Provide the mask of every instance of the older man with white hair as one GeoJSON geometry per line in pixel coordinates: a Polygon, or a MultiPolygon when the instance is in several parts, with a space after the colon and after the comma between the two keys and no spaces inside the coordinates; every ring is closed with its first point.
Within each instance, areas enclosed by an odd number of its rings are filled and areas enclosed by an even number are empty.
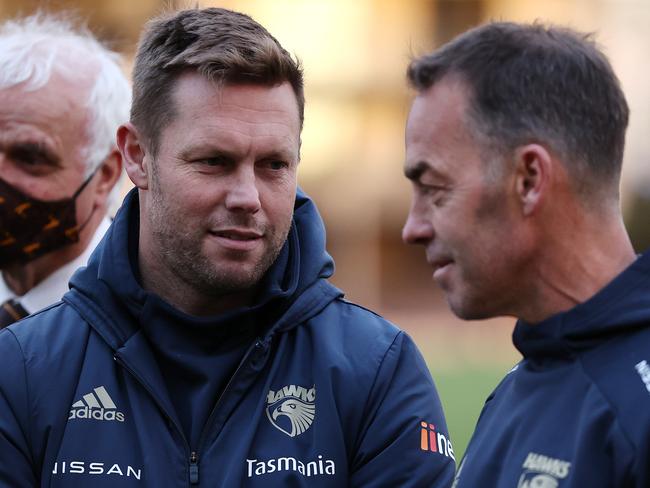
{"type": "Polygon", "coordinates": [[[128,118],[130,103],[130,86],[121,69],[119,56],[105,47],[84,28],[78,28],[67,18],[39,13],[33,16],[6,22],[0,26],[0,272],[0,329],[58,300],[67,289],[69,278],[76,269],[84,264],[109,225],[107,214],[111,199],[116,197],[123,162],[115,144],[116,128],[128,118]]]}

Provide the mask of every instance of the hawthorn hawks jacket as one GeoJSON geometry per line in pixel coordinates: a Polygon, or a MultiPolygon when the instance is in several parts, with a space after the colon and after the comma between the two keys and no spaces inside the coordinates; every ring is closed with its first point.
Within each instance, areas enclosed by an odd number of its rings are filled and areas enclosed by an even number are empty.
{"type": "Polygon", "coordinates": [[[608,285],[586,302],[535,325],[519,322],[514,331],[513,342],[525,358],[503,380],[486,402],[458,473],[455,486],[459,488],[482,486],[498,488],[570,487],[609,488],[615,487],[644,488],[650,487],[650,252],[638,259],[608,285]]]}
{"type": "Polygon", "coordinates": [[[137,233],[137,193],[132,191],[87,267],[78,271],[62,301],[0,332],[0,485],[10,487],[239,487],[344,487],[449,487],[454,473],[453,451],[434,384],[423,360],[410,338],[387,321],[367,310],[343,300],[341,292],[327,282],[334,264],[326,253],[324,227],[313,203],[301,193],[297,196],[292,229],[275,267],[284,266],[277,294],[283,302],[282,312],[251,344],[214,406],[195,446],[188,443],[152,348],[132,312],[152,295],[139,286],[133,258],[134,237],[137,233]]]}

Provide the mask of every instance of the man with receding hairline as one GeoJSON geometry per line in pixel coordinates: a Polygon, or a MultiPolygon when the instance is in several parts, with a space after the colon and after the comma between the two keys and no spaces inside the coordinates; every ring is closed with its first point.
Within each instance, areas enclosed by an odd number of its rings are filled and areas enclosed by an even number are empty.
{"type": "Polygon", "coordinates": [[[110,224],[107,213],[119,190],[117,183],[122,173],[121,159],[115,143],[115,131],[127,116],[130,102],[130,87],[120,67],[120,58],[101,44],[87,31],[62,16],[37,14],[29,17],[7,21],[0,25],[0,329],[59,300],[68,289],[68,281],[77,268],[84,265],[110,224]]]}
{"type": "Polygon", "coordinates": [[[512,337],[523,358],[488,397],[456,477],[454,487],[650,487],[650,367],[650,255],[636,256],[622,221],[618,189],[629,108],[611,66],[590,37],[562,27],[496,22],[470,30],[433,53],[412,61],[407,78],[417,92],[407,121],[405,176],[412,181],[413,201],[402,235],[406,243],[423,245],[436,282],[441,287],[453,312],[466,320],[508,315],[519,318],[512,337]]]}
{"type": "Polygon", "coordinates": [[[248,16],[220,8],[183,10],[151,21],[142,36],[135,61],[131,119],[117,129],[117,142],[128,174],[136,188],[128,194],[109,231],[87,266],[75,275],[62,303],[0,332],[0,479],[12,486],[85,487],[290,486],[313,487],[429,486],[447,488],[453,480],[454,456],[441,405],[427,367],[411,338],[379,316],[342,298],[342,292],[327,282],[334,265],[325,248],[325,228],[313,202],[296,187],[304,109],[302,68],[263,27],[248,16]]]}

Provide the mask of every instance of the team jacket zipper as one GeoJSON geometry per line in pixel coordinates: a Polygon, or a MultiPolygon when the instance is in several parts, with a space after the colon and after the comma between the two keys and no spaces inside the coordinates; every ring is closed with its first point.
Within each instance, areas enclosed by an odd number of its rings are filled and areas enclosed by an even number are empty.
{"type": "Polygon", "coordinates": [[[196,452],[192,451],[183,431],[173,418],[160,402],[157,397],[145,381],[131,368],[129,366],[117,352],[114,357],[117,363],[121,365],[130,375],[134,377],[149,394],[157,406],[164,414],[171,425],[172,425],[183,442],[186,454],[189,460],[189,476],[191,484],[198,484],[198,456],[196,452]]]}
{"type": "MultiPolygon", "coordinates": [[[[128,365],[117,352],[114,356],[116,362],[120,365],[139,382],[152,398],[157,406],[162,411],[173,426],[183,441],[186,453],[188,454],[189,462],[188,470],[189,474],[189,481],[191,485],[195,485],[199,483],[199,457],[198,450],[193,450],[179,425],[175,421],[160,402],[157,397],[144,380],[132,369],[128,365]]],[[[198,447],[202,447],[206,436],[212,423],[221,401],[227,392],[240,371],[249,360],[252,352],[255,349],[259,351],[264,346],[258,339],[251,348],[247,352],[216,401],[199,438],[198,447]]]]}
{"type": "Polygon", "coordinates": [[[190,455],[189,474],[190,484],[198,484],[199,482],[198,456],[194,450],[190,455]]]}
{"type": "MultiPolygon", "coordinates": [[[[202,449],[206,437],[211,428],[215,415],[218,410],[223,398],[229,390],[235,379],[243,368],[249,361],[253,350],[260,350],[263,346],[259,339],[254,344],[247,352],[242,359],[242,360],[217,399],[211,412],[205,424],[199,437],[198,447],[202,449]]],[[[191,474],[194,467],[195,483],[198,483],[198,452],[193,452],[194,457],[190,459],[190,472],[191,474]],[[192,463],[192,459],[194,459],[194,466],[192,463]]]]}

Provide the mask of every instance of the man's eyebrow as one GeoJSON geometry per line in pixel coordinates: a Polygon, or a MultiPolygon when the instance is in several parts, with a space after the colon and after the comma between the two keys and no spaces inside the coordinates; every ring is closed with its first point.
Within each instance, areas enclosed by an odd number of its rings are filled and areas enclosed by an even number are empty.
{"type": "Polygon", "coordinates": [[[214,157],[234,158],[233,154],[215,144],[209,143],[199,143],[197,144],[191,144],[185,147],[181,147],[178,154],[180,158],[188,160],[197,158],[214,157]]]}
{"type": "MultiPolygon", "coordinates": [[[[220,147],[215,144],[197,144],[182,148],[179,152],[180,159],[188,160],[201,157],[222,157],[236,161],[239,156],[237,152],[226,148],[220,147]]],[[[272,159],[289,160],[294,158],[299,159],[299,153],[293,151],[288,147],[281,147],[276,149],[272,149],[267,152],[259,154],[259,159],[268,160],[272,159]]]]}
{"type": "Polygon", "coordinates": [[[260,154],[259,159],[266,160],[270,160],[274,159],[291,161],[295,158],[297,161],[298,157],[298,153],[287,148],[279,148],[277,149],[273,149],[268,152],[264,152],[260,154]]]}
{"type": "Polygon", "coordinates": [[[415,164],[407,167],[404,170],[404,174],[406,178],[412,181],[418,181],[424,173],[428,172],[432,174],[437,177],[442,178],[443,176],[442,174],[425,161],[420,161],[415,164]]]}

